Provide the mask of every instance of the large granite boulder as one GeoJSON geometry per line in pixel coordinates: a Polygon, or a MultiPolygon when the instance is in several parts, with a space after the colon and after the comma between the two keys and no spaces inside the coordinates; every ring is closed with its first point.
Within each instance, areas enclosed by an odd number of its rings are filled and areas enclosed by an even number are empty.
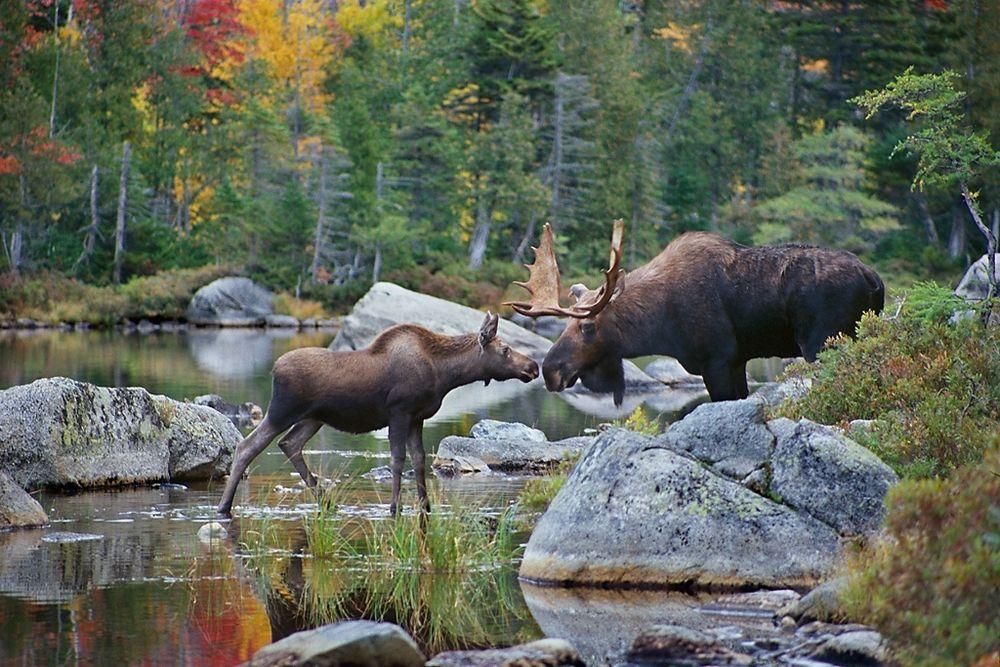
{"type": "Polygon", "coordinates": [[[527,547],[520,575],[532,581],[598,585],[668,585],[672,584],[790,586],[814,585],[831,570],[840,555],[841,538],[870,533],[882,522],[884,495],[898,477],[874,455],[832,427],[783,419],[766,421],[763,402],[753,399],[704,404],[655,439],[616,429],[597,436],[535,528],[527,547]]]}
{"type": "Polygon", "coordinates": [[[520,576],[530,581],[571,584],[614,585],[802,586],[812,584],[833,567],[838,551],[838,534],[829,526],[757,494],[646,436],[613,428],[596,438],[534,529],[523,557],[520,576]]]}
{"type": "Polygon", "coordinates": [[[187,320],[193,324],[215,326],[264,326],[267,322],[267,318],[273,314],[273,295],[267,290],[259,286],[250,279],[242,277],[225,277],[216,280],[200,288],[193,296],[187,311],[187,320]]]}
{"type": "Polygon", "coordinates": [[[232,453],[242,436],[233,424],[221,414],[209,408],[154,395],[141,388],[106,388],[56,376],[0,391],[0,469],[7,470],[20,485],[26,488],[128,484],[169,480],[207,479],[220,477],[228,471],[232,453]]]}
{"type": "Polygon", "coordinates": [[[48,522],[47,515],[39,503],[22,489],[11,477],[7,472],[0,470],[0,531],[8,528],[25,527],[42,525],[48,522]]]}
{"type": "MultiPolygon", "coordinates": [[[[342,321],[338,334],[329,346],[330,350],[351,350],[364,348],[381,332],[394,325],[406,323],[416,324],[445,335],[456,335],[479,331],[484,313],[475,309],[432,296],[409,290],[389,282],[380,282],[373,285],[342,321]]],[[[541,363],[552,344],[551,340],[523,328],[506,319],[500,319],[498,334],[506,343],[541,363]]],[[[626,386],[631,391],[662,388],[662,384],[646,375],[631,362],[624,361],[626,386]]]]}
{"type": "Polygon", "coordinates": [[[484,463],[491,471],[527,474],[547,472],[564,460],[578,456],[593,441],[592,437],[584,436],[549,442],[543,432],[519,423],[511,423],[492,420],[481,420],[470,429],[471,437],[447,436],[439,444],[433,463],[435,469],[445,474],[480,471],[476,463],[484,463]]]}
{"type": "Polygon", "coordinates": [[[318,665],[352,667],[423,667],[425,663],[424,657],[411,637],[398,625],[362,620],[357,620],[330,624],[316,629],[297,632],[257,651],[246,664],[251,667],[289,667],[318,665]]]}
{"type": "Polygon", "coordinates": [[[821,521],[846,536],[866,534],[876,530],[881,524],[884,514],[883,500],[887,491],[898,481],[897,475],[873,453],[843,435],[838,429],[817,424],[805,419],[796,422],[782,418],[768,422],[768,427],[776,436],[775,450],[770,460],[770,492],[784,503],[821,521]]]}
{"type": "MultiPolygon", "coordinates": [[[[982,300],[986,298],[989,286],[988,277],[988,256],[985,254],[969,267],[956,289],[955,294],[964,298],[972,300],[982,300]]],[[[994,255],[997,274],[1000,275],[1000,253],[994,255]]]]}

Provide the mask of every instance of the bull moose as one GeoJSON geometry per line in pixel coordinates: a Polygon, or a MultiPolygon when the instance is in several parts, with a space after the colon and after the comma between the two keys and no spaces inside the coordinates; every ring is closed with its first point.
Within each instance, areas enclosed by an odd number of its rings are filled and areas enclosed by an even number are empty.
{"type": "Polygon", "coordinates": [[[487,314],[478,333],[446,337],[412,324],[395,325],[378,335],[367,348],[340,353],[317,347],[295,349],[281,356],[274,364],[271,399],[266,415],[256,429],[237,446],[228,481],[217,509],[220,514],[229,515],[239,481],[251,461],[279,434],[290,428],[278,445],[306,484],[314,490],[318,483],[301,456],[304,444],[325,424],[346,432],[361,433],[388,426],[391,457],[392,485],[390,513],[398,513],[402,469],[407,449],[415,470],[418,496],[423,509],[428,512],[422,437],[423,421],[437,412],[445,395],[455,388],[477,381],[517,379],[527,383],[539,376],[538,364],[497,338],[499,315],[487,314]]]}
{"type": "Polygon", "coordinates": [[[551,228],[546,224],[527,282],[515,282],[531,294],[531,301],[505,303],[524,316],[559,315],[571,318],[565,330],[544,359],[542,369],[547,388],[558,393],[579,380],[592,391],[613,393],[616,406],[622,402],[624,391],[622,359],[650,355],[668,355],[676,358],[689,373],[702,375],[712,401],[747,398],[746,362],[752,358],[801,356],[813,362],[827,339],[841,332],[852,336],[864,311],[880,312],[884,304],[884,286],[878,274],[849,252],[795,244],[747,247],[713,233],[695,232],[680,235],[651,261],[629,273],[621,269],[623,223],[618,219],[613,226],[610,261],[603,286],[593,291],[578,283],[569,289],[576,304],[565,308],[559,304],[560,281],[551,228]]]}

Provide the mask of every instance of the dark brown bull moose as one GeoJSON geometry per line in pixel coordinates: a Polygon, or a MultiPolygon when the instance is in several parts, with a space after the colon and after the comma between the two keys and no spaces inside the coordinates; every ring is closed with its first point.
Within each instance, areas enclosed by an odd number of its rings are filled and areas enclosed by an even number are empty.
{"type": "Polygon", "coordinates": [[[518,312],[531,318],[547,314],[571,317],[568,326],[546,356],[542,369],[548,390],[561,391],[580,379],[590,391],[613,392],[616,405],[621,403],[624,391],[622,359],[650,355],[668,355],[676,358],[690,373],[702,375],[712,401],[748,397],[745,363],[752,358],[802,356],[813,362],[827,339],[841,332],[852,336],[864,311],[880,312],[884,304],[884,286],[878,275],[849,252],[802,245],[747,247],[712,233],[687,233],[672,241],[655,259],[627,274],[620,268],[623,225],[620,220],[614,223],[610,264],[603,287],[593,291],[578,283],[569,289],[577,303],[566,308],[559,304],[560,287],[551,229],[546,224],[527,283],[516,283],[531,292],[531,301],[508,303],[518,312]]]}
{"type": "Polygon", "coordinates": [[[217,509],[220,514],[229,514],[240,479],[250,462],[263,451],[277,435],[290,428],[278,445],[307,485],[314,490],[318,483],[301,456],[304,444],[325,424],[346,432],[361,433],[389,426],[392,480],[391,513],[395,515],[399,508],[401,473],[407,449],[414,467],[419,500],[424,510],[430,510],[426,491],[422,423],[437,412],[445,395],[455,388],[477,381],[519,379],[526,383],[538,377],[538,366],[533,360],[515,351],[496,336],[499,317],[488,313],[478,333],[447,337],[415,325],[396,325],[381,333],[367,348],[340,353],[317,347],[300,348],[284,354],[274,363],[271,401],[262,423],[237,446],[227,484],[217,509]]]}

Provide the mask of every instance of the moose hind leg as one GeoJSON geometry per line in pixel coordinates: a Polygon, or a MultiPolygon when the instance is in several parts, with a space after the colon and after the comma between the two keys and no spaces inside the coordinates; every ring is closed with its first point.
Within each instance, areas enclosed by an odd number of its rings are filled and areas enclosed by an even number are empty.
{"type": "Polygon", "coordinates": [[[401,480],[406,451],[406,442],[408,437],[411,420],[409,415],[395,415],[390,418],[389,429],[392,481],[392,491],[390,505],[390,514],[394,517],[398,515],[401,489],[401,480]]]}
{"type": "Polygon", "coordinates": [[[407,442],[408,450],[415,474],[418,499],[422,510],[426,513],[430,512],[430,504],[426,488],[425,465],[425,452],[422,440],[422,421],[418,420],[413,423],[407,442]]]}
{"type": "Polygon", "coordinates": [[[237,445],[227,482],[221,499],[217,508],[218,514],[229,514],[238,485],[242,476],[251,462],[266,448],[273,438],[281,432],[282,428],[276,426],[266,415],[263,420],[253,432],[237,445]]]}
{"type": "MultiPolygon", "coordinates": [[[[738,399],[746,396],[740,396],[739,389],[734,382],[734,372],[727,362],[716,362],[705,366],[703,373],[703,378],[710,397],[713,402],[738,399]]],[[[745,386],[745,377],[743,382],[745,386]]]]}
{"type": "Polygon", "coordinates": [[[302,455],[302,450],[305,444],[322,427],[322,422],[317,420],[304,420],[294,425],[284,437],[279,441],[278,446],[289,460],[304,482],[309,488],[314,489],[317,484],[316,479],[307,466],[302,455]]]}

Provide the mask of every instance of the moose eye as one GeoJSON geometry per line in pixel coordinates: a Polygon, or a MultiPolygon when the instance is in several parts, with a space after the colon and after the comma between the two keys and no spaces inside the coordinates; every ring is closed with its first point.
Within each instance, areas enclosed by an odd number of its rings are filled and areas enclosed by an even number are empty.
{"type": "Polygon", "coordinates": [[[581,322],[580,326],[581,332],[585,338],[592,338],[596,330],[596,326],[594,322],[585,320],[581,322]]]}
{"type": "Polygon", "coordinates": [[[505,358],[509,358],[510,356],[511,350],[510,348],[505,346],[502,351],[502,353],[505,358]]]}

